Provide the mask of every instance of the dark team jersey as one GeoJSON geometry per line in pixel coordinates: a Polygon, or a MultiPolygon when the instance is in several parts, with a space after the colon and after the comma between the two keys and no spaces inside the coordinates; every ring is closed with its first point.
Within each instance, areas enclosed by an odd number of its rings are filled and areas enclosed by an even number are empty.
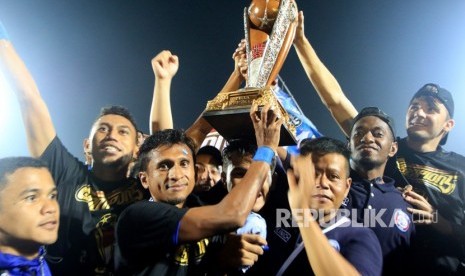
{"type": "Polygon", "coordinates": [[[206,238],[196,242],[184,243],[179,243],[178,238],[178,233],[181,219],[187,211],[187,208],[180,209],[175,206],[163,203],[150,201],[144,201],[136,203],[129,207],[122,213],[118,222],[116,231],[117,243],[116,261],[117,271],[119,275],[151,275],[155,276],[166,275],[204,275],[213,268],[213,264],[207,265],[207,250],[211,244],[217,242],[210,238],[206,238]]]}
{"type": "Polygon", "coordinates": [[[54,244],[47,247],[48,260],[53,275],[112,275],[114,263],[114,229],[118,216],[126,207],[134,202],[147,198],[145,191],[139,183],[132,179],[128,179],[118,182],[105,182],[95,178],[87,166],[70,154],[56,136],[40,158],[47,162],[58,190],[58,199],[60,207],[60,223],[58,241],[54,244]]]}
{"type": "Polygon", "coordinates": [[[416,241],[414,245],[414,261],[420,273],[443,275],[465,275],[464,265],[459,263],[464,262],[465,232],[465,157],[457,153],[445,151],[440,145],[436,151],[423,153],[413,151],[407,145],[406,138],[399,140],[399,149],[395,159],[388,163],[385,174],[395,178],[397,183],[401,183],[400,187],[409,184],[413,186],[414,191],[425,197],[432,206],[437,210],[439,215],[451,223],[453,230],[453,235],[444,235],[437,231],[430,225],[418,226],[416,241]]]}
{"type": "MultiPolygon", "coordinates": [[[[340,226],[329,231],[325,234],[331,246],[335,249],[350,263],[354,266],[361,275],[381,275],[383,257],[379,243],[377,238],[371,229],[360,227],[354,227],[351,221],[349,220],[340,226]]],[[[310,266],[309,262],[304,248],[284,272],[283,275],[314,275],[311,265],[310,266]]]]}
{"type": "Polygon", "coordinates": [[[406,271],[408,264],[408,257],[410,253],[410,245],[415,233],[415,228],[412,216],[406,209],[411,206],[403,199],[402,195],[396,188],[394,184],[394,180],[388,177],[378,178],[371,181],[361,179],[356,172],[352,170],[351,173],[352,180],[352,185],[344,207],[351,211],[352,218],[356,220],[363,225],[372,229],[376,235],[380,243],[383,254],[383,275],[398,275],[406,271]]]}

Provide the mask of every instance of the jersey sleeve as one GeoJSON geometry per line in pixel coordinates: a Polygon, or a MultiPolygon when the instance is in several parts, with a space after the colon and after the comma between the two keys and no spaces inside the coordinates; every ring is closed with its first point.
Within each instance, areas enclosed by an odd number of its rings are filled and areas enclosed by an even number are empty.
{"type": "Polygon", "coordinates": [[[355,267],[360,274],[364,276],[373,275],[381,275],[382,271],[383,258],[381,248],[378,240],[376,236],[373,231],[367,228],[360,228],[359,233],[352,235],[352,237],[342,249],[340,253],[355,267]]]}
{"type": "Polygon", "coordinates": [[[76,178],[76,176],[81,175],[83,170],[86,170],[86,166],[69,152],[64,146],[59,138],[55,137],[40,157],[40,159],[47,163],[52,176],[55,181],[57,186],[61,185],[61,183],[67,182],[67,179],[76,178]]]}

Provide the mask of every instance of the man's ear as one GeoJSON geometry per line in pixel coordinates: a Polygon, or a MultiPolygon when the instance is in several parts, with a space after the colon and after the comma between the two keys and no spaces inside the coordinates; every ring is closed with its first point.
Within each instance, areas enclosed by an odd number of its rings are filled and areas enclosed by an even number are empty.
{"type": "Polygon", "coordinates": [[[446,120],[443,130],[448,133],[449,132],[452,130],[455,125],[455,120],[453,119],[449,119],[447,120],[446,120]]]}
{"type": "Polygon", "coordinates": [[[84,153],[87,153],[91,151],[91,146],[90,139],[88,138],[84,138],[83,141],[83,147],[84,153]]]}
{"type": "Polygon", "coordinates": [[[347,197],[348,193],[349,193],[352,182],[352,178],[348,177],[346,180],[346,184],[347,190],[345,192],[345,197],[347,197]]]}
{"type": "Polygon", "coordinates": [[[91,142],[89,138],[84,138],[83,143],[83,149],[86,162],[86,164],[87,164],[91,165],[92,163],[91,144],[91,142]]]}
{"type": "Polygon", "coordinates": [[[136,145],[135,149],[134,149],[132,157],[133,157],[133,160],[136,160],[138,156],[139,151],[139,147],[136,145]]]}
{"type": "Polygon", "coordinates": [[[145,189],[148,189],[149,187],[147,176],[147,173],[143,171],[142,171],[138,173],[139,178],[142,185],[145,189]]]}
{"type": "Polygon", "coordinates": [[[391,157],[392,157],[397,153],[398,149],[398,143],[394,141],[394,142],[391,143],[390,151],[389,152],[388,156],[391,157]]]}

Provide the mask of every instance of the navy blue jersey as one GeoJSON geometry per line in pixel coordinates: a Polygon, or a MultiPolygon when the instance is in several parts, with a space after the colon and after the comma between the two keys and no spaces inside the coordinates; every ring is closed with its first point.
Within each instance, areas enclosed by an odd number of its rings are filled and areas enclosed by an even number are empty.
{"type": "Polygon", "coordinates": [[[355,171],[351,171],[351,176],[353,180],[352,184],[345,207],[350,211],[354,219],[365,226],[371,228],[378,238],[382,249],[384,261],[383,275],[395,275],[406,271],[409,264],[408,259],[410,252],[410,244],[415,232],[412,215],[406,210],[410,205],[404,200],[401,193],[396,188],[394,184],[394,180],[388,177],[378,178],[371,181],[361,179],[355,171]]]}
{"type": "MultiPolygon", "coordinates": [[[[355,226],[349,219],[347,222],[338,227],[333,229],[325,234],[332,247],[336,250],[350,263],[355,267],[360,274],[365,276],[370,275],[381,275],[383,258],[380,246],[377,238],[373,231],[367,228],[355,226]]],[[[283,275],[314,275],[305,250],[302,251],[283,273],[283,275]]]]}

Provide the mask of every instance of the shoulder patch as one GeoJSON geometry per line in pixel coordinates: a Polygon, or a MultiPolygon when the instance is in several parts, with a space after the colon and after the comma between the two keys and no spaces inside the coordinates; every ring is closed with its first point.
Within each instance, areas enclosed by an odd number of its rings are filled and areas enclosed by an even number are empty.
{"type": "Polygon", "coordinates": [[[411,221],[409,216],[403,211],[399,209],[396,209],[394,213],[392,218],[395,225],[399,230],[403,232],[407,232],[409,230],[411,221]]]}

